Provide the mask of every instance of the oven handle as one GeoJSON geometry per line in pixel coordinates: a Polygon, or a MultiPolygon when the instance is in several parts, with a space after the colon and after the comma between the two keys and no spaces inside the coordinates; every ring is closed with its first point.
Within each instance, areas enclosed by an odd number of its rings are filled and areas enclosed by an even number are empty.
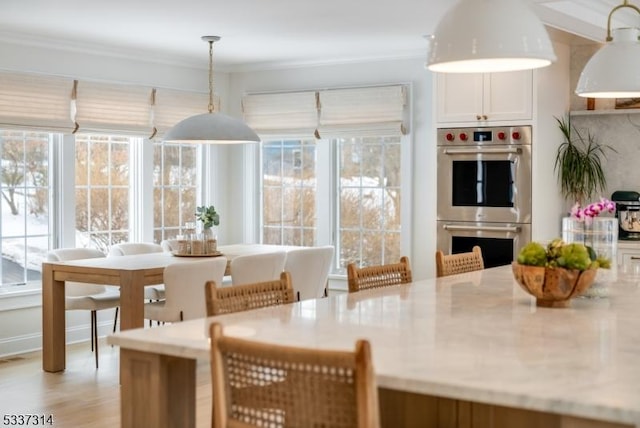
{"type": "Polygon", "coordinates": [[[508,148],[488,148],[450,148],[444,149],[443,153],[446,154],[504,154],[521,154],[523,149],[518,147],[508,148]]]}
{"type": "Polygon", "coordinates": [[[458,225],[448,225],[446,224],[442,226],[445,230],[460,231],[481,231],[504,232],[513,232],[518,233],[521,231],[521,227],[515,226],[480,226],[458,225]]]}

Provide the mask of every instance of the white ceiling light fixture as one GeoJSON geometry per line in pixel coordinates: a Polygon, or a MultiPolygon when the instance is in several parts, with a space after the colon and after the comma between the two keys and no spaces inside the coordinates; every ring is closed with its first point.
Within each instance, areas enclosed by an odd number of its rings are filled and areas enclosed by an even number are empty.
{"type": "Polygon", "coordinates": [[[213,92],[213,43],[220,40],[220,36],[203,36],[202,40],[209,43],[209,98],[208,113],[192,116],[181,121],[175,125],[165,133],[163,140],[169,142],[192,143],[229,144],[235,144],[259,142],[260,138],[250,127],[240,120],[224,114],[214,112],[213,92]]]}
{"type": "Polygon", "coordinates": [[[446,73],[465,73],[510,71],[540,68],[555,62],[556,58],[548,33],[533,11],[521,0],[460,0],[446,13],[437,26],[431,41],[431,47],[426,66],[430,71],[446,73]]]}
{"type": "Polygon", "coordinates": [[[640,97],[640,28],[618,28],[611,31],[611,19],[614,12],[622,8],[630,8],[640,14],[640,9],[624,0],[623,4],[614,7],[609,14],[607,24],[607,33],[606,44],[591,57],[582,71],[574,93],[582,97],[599,98],[625,98],[640,97]]]}

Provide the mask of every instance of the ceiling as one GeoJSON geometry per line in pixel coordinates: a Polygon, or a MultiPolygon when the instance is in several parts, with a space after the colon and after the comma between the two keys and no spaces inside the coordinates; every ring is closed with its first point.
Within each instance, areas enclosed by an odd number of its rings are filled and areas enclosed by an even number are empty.
{"type": "MultiPolygon", "coordinates": [[[[100,1],[74,0],[0,0],[0,42],[43,46],[93,52],[123,57],[142,58],[155,62],[172,63],[206,67],[209,47],[199,39],[204,35],[218,35],[223,38],[214,47],[216,68],[222,70],[237,70],[395,58],[426,56],[427,45],[423,36],[432,33],[438,21],[454,0],[183,0],[122,0],[100,1]]],[[[546,24],[594,40],[604,40],[607,16],[612,7],[622,3],[618,0],[530,0],[532,7],[546,24]]],[[[627,8],[615,14],[616,22],[633,23],[639,19],[627,8]]]]}

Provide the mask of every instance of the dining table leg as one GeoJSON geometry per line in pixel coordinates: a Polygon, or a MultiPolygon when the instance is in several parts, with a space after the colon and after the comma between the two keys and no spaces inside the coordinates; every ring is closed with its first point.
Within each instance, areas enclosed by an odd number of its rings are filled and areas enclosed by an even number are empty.
{"type": "Polygon", "coordinates": [[[121,306],[120,330],[124,330],[143,327],[144,325],[144,272],[138,271],[122,270],[120,273],[120,308],[121,306]]]}
{"type": "Polygon", "coordinates": [[[64,281],[58,281],[54,279],[54,274],[53,265],[43,262],[42,283],[42,328],[43,370],[49,372],[59,372],[65,370],[66,362],[65,307],[65,285],[64,281]]]}
{"type": "Polygon", "coordinates": [[[120,353],[121,401],[121,428],[155,427],[160,428],[195,428],[196,420],[196,360],[138,351],[121,348],[120,353]]]}

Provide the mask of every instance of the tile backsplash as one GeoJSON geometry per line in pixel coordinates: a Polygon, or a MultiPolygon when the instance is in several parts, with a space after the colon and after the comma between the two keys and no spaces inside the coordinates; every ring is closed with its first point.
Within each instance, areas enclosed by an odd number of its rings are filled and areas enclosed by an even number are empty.
{"type": "Polygon", "coordinates": [[[610,146],[616,151],[606,150],[606,158],[603,162],[603,168],[605,172],[607,181],[607,191],[601,196],[609,198],[614,190],[634,190],[640,192],[640,108],[639,110],[626,114],[599,114],[579,116],[572,116],[571,123],[586,137],[588,131],[599,142],[610,146]]]}

